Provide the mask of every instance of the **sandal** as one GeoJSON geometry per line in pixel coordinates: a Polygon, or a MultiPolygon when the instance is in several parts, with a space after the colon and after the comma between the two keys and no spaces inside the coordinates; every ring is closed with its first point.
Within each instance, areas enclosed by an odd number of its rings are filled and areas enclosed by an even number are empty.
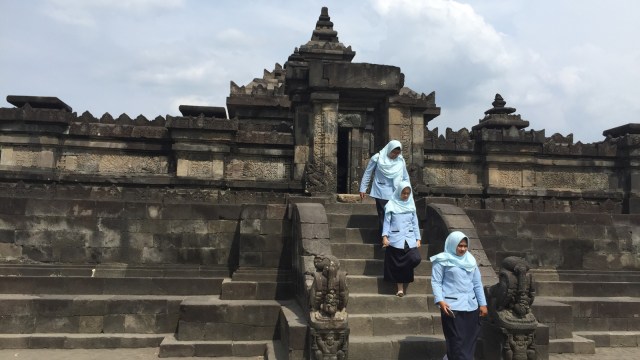
{"type": "Polygon", "coordinates": [[[399,291],[395,294],[397,295],[395,296],[402,297],[404,296],[404,292],[403,291],[399,291]]]}

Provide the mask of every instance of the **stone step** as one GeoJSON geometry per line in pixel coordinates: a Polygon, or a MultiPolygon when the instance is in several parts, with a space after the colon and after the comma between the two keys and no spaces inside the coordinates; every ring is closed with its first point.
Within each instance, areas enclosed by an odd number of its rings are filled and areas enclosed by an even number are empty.
{"type": "Polygon", "coordinates": [[[172,333],[164,338],[160,344],[158,358],[175,357],[228,357],[238,360],[245,358],[253,359],[253,357],[264,357],[268,351],[268,345],[272,340],[246,341],[227,340],[221,341],[206,341],[202,340],[198,341],[188,341],[178,340],[172,333]]]}
{"type": "Polygon", "coordinates": [[[391,314],[350,314],[348,319],[350,327],[350,336],[368,336],[409,335],[421,335],[442,334],[442,327],[439,313],[395,313],[391,314]]]}
{"type": "MultiPolygon", "coordinates": [[[[332,254],[340,259],[384,259],[384,251],[387,249],[382,248],[381,244],[342,244],[332,243],[331,246],[332,254]]],[[[423,260],[428,259],[428,245],[424,245],[418,248],[423,260]]]]}
{"type": "MultiPolygon", "coordinates": [[[[350,293],[367,293],[390,294],[395,294],[397,290],[397,285],[394,283],[384,281],[383,276],[347,275],[347,285],[350,293]]],[[[406,292],[408,294],[428,294],[432,293],[431,282],[431,276],[414,276],[414,282],[407,285],[406,292]]]]}
{"type": "Polygon", "coordinates": [[[274,340],[270,343],[267,343],[267,349],[264,357],[256,360],[268,360],[291,359],[304,359],[304,346],[302,350],[298,351],[295,349],[287,348],[285,344],[279,340],[274,340]]]}
{"type": "Polygon", "coordinates": [[[154,295],[219,295],[223,278],[182,278],[174,277],[168,278],[162,277],[158,278],[144,277],[90,277],[68,276],[0,276],[0,294],[40,294],[63,295],[89,294],[154,295]]]}
{"type": "Polygon", "coordinates": [[[397,297],[394,292],[391,294],[354,294],[350,293],[347,307],[349,314],[382,314],[405,313],[425,313],[429,312],[433,313],[439,311],[433,302],[433,295],[419,294],[408,294],[403,297],[397,297]]]}
{"type": "Polygon", "coordinates": [[[181,341],[244,341],[269,340],[274,338],[282,305],[276,300],[223,300],[217,297],[193,297],[182,302],[180,306],[180,318],[176,338],[181,341]]]}
{"type": "Polygon", "coordinates": [[[545,297],[536,297],[532,305],[532,311],[535,316],[537,321],[547,326],[549,333],[549,339],[566,338],[571,338],[573,330],[573,322],[572,309],[570,305],[545,297]]]}
{"type": "Polygon", "coordinates": [[[292,273],[289,271],[277,269],[263,268],[251,268],[245,267],[236,270],[233,274],[231,278],[235,281],[268,281],[287,282],[291,281],[292,277],[292,273]]]}
{"type": "Polygon", "coordinates": [[[220,295],[220,299],[225,300],[283,300],[292,298],[294,296],[293,291],[293,285],[291,281],[238,281],[229,279],[225,279],[222,284],[220,295]]]}
{"type": "Polygon", "coordinates": [[[640,331],[637,330],[633,331],[578,331],[574,332],[574,335],[589,339],[594,341],[596,347],[636,347],[640,346],[640,331]]]}
{"type": "Polygon", "coordinates": [[[279,325],[280,335],[278,340],[274,340],[270,346],[266,359],[303,359],[307,348],[308,322],[309,313],[307,306],[301,307],[296,300],[280,301],[282,306],[279,319],[279,325]]]}
{"type": "Polygon", "coordinates": [[[565,330],[576,331],[634,331],[640,328],[640,298],[628,297],[536,297],[533,306],[534,313],[539,322],[549,325],[550,331],[550,338],[561,338],[568,337],[565,330]],[[554,323],[556,328],[564,328],[563,333],[553,337],[553,329],[554,323]],[[543,305],[550,303],[559,304],[552,308],[543,305]]]}
{"type": "Polygon", "coordinates": [[[171,334],[89,334],[85,333],[81,334],[71,333],[33,333],[31,334],[0,334],[0,349],[105,349],[128,348],[137,348],[158,347],[164,338],[171,334]]]}
{"type": "Polygon", "coordinates": [[[330,238],[332,243],[346,243],[350,244],[354,243],[359,244],[381,244],[381,237],[377,228],[373,229],[365,228],[346,228],[330,228],[330,238]]]}
{"type": "MultiPolygon", "coordinates": [[[[372,275],[374,276],[383,274],[384,260],[380,259],[340,259],[341,269],[346,271],[350,275],[372,275]]],[[[423,258],[423,259],[420,265],[414,269],[415,275],[424,276],[431,276],[431,262],[423,258]]]]}
{"type": "Polygon", "coordinates": [[[107,334],[124,333],[140,333],[153,334],[174,332],[178,321],[180,304],[187,297],[182,296],[102,295],[36,295],[0,294],[0,333],[10,334],[53,333],[103,333],[107,334]]]}
{"type": "Polygon", "coordinates": [[[140,278],[146,277],[153,278],[170,278],[174,277],[181,278],[193,277],[194,278],[222,278],[230,276],[228,266],[177,265],[177,264],[150,265],[106,264],[79,265],[73,264],[0,264],[0,276],[31,276],[54,277],[62,276],[81,277],[86,277],[113,278],[131,277],[140,278]]]}
{"type": "Polygon", "coordinates": [[[410,336],[401,335],[397,336],[349,336],[349,352],[348,356],[349,360],[395,359],[410,360],[441,360],[446,352],[446,343],[444,337],[439,335],[412,335],[410,336]]]}
{"type": "Polygon", "coordinates": [[[340,259],[384,259],[384,250],[380,244],[346,244],[332,243],[331,248],[332,254],[340,259]]]}
{"type": "Polygon", "coordinates": [[[327,218],[330,229],[345,228],[355,228],[378,229],[378,217],[376,212],[369,214],[335,214],[327,213],[327,218]]]}
{"type": "Polygon", "coordinates": [[[325,204],[325,210],[327,215],[332,214],[362,215],[377,215],[375,203],[332,203],[328,204],[325,204]]]}
{"type": "Polygon", "coordinates": [[[598,282],[640,282],[640,271],[619,271],[597,270],[562,270],[540,269],[531,270],[534,280],[539,281],[567,281],[598,282]]]}
{"type": "Polygon", "coordinates": [[[540,296],[565,296],[569,297],[588,296],[598,296],[603,295],[608,296],[619,297],[623,296],[640,297],[640,281],[636,282],[603,282],[595,280],[591,281],[543,281],[537,280],[535,283],[536,293],[540,296]]]}
{"type": "Polygon", "coordinates": [[[550,339],[549,342],[548,352],[551,354],[552,353],[585,354],[595,354],[595,343],[594,341],[574,334],[571,338],[555,339],[550,339]]]}

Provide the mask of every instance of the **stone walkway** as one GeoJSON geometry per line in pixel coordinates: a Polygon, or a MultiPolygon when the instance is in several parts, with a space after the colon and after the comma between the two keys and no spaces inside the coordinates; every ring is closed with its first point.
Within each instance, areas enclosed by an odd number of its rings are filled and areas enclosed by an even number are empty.
{"type": "Polygon", "coordinates": [[[616,348],[596,348],[596,354],[589,355],[585,354],[552,354],[549,356],[549,360],[579,360],[583,359],[587,360],[591,359],[596,360],[631,360],[640,359],[640,348],[636,347],[618,347],[616,348]]]}
{"type": "MultiPolygon", "coordinates": [[[[109,360],[117,359],[138,360],[157,360],[158,348],[143,348],[141,349],[95,349],[53,350],[46,349],[40,350],[18,349],[10,349],[0,350],[0,359],[5,360],[13,359],[18,360],[109,360]]],[[[623,348],[596,348],[596,354],[591,355],[577,354],[552,354],[549,358],[549,360],[621,360],[631,360],[640,359],[640,348],[628,347],[623,348]]],[[[240,360],[240,358],[200,357],[188,359],[207,360],[240,360]]],[[[241,360],[262,360],[262,357],[248,357],[241,360]]],[[[188,358],[162,358],[162,360],[184,360],[188,358]]]]}
{"type": "Polygon", "coordinates": [[[263,360],[262,357],[229,358],[223,357],[200,357],[186,358],[182,357],[158,358],[158,348],[140,348],[136,349],[75,349],[71,350],[49,349],[8,349],[0,350],[0,359],[3,360],[102,360],[112,360],[116,359],[127,360],[183,360],[187,359],[208,360],[263,360]]]}

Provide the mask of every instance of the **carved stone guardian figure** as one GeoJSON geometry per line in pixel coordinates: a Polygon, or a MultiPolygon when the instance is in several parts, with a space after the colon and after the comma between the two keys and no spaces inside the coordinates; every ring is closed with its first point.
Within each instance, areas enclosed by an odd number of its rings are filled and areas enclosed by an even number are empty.
{"type": "Polygon", "coordinates": [[[529,272],[529,264],[522,258],[512,256],[505,258],[502,262],[499,274],[499,282],[491,287],[484,287],[488,303],[489,313],[489,324],[483,332],[483,340],[485,344],[485,358],[511,360],[530,360],[537,359],[537,354],[535,340],[535,331],[538,323],[531,309],[535,294],[532,276],[529,272]],[[500,353],[487,354],[493,350],[501,349],[500,353]]]}
{"type": "Polygon", "coordinates": [[[349,333],[346,309],[348,295],[348,290],[346,284],[346,272],[341,270],[339,261],[335,256],[329,255],[316,256],[314,263],[316,269],[310,295],[310,326],[309,346],[311,358],[317,360],[347,360],[348,338],[349,333]]]}

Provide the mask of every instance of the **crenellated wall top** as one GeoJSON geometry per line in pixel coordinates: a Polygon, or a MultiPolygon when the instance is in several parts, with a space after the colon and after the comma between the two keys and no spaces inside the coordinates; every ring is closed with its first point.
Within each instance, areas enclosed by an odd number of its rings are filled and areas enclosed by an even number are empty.
{"type": "Polygon", "coordinates": [[[563,135],[557,133],[545,138],[545,130],[526,130],[513,127],[508,129],[491,129],[485,128],[472,132],[464,128],[457,131],[447,128],[444,134],[439,134],[438,127],[432,130],[426,129],[424,139],[424,149],[430,151],[474,151],[475,143],[490,142],[505,142],[527,144],[541,144],[541,154],[556,155],[615,157],[617,153],[618,147],[622,145],[620,138],[608,138],[600,142],[591,143],[573,142],[573,134],[563,135]]]}

